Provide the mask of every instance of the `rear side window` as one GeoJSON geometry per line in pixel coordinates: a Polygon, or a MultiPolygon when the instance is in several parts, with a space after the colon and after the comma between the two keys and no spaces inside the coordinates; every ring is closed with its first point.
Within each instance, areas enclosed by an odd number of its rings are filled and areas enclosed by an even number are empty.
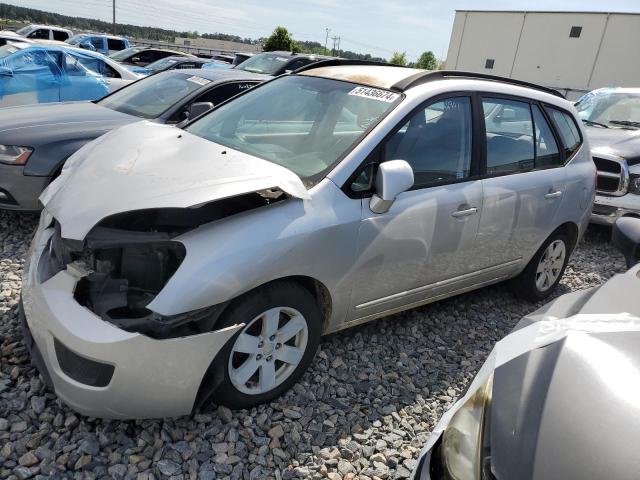
{"type": "Polygon", "coordinates": [[[561,162],[560,152],[551,128],[540,109],[537,105],[532,105],[532,110],[535,129],[535,151],[536,155],[535,162],[535,169],[541,169],[559,166],[561,162]]]}
{"type": "Polygon", "coordinates": [[[111,50],[117,51],[125,49],[126,47],[123,40],[117,39],[113,39],[109,38],[107,39],[108,49],[111,50]]]}
{"type": "Polygon", "coordinates": [[[529,103],[503,99],[484,98],[482,102],[485,119],[486,137],[486,169],[488,175],[515,173],[531,170],[535,165],[535,156],[533,136],[533,124],[529,103]]]}
{"type": "Polygon", "coordinates": [[[68,33],[63,31],[55,30],[53,30],[53,36],[54,40],[60,41],[64,41],[68,39],[69,37],[68,33]]]}
{"type": "Polygon", "coordinates": [[[576,124],[574,118],[569,114],[552,107],[546,107],[559,133],[565,149],[565,154],[567,158],[571,157],[579,148],[582,142],[582,140],[579,129],[576,124]]]}

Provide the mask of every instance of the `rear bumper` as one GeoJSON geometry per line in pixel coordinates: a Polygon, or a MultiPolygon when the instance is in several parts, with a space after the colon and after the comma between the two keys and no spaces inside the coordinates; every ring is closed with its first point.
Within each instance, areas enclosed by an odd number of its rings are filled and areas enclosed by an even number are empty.
{"type": "Polygon", "coordinates": [[[591,223],[610,226],[614,224],[617,219],[621,217],[630,215],[635,216],[640,216],[640,195],[628,194],[620,197],[596,195],[591,216],[591,223]]]}
{"type": "Polygon", "coordinates": [[[20,166],[0,164],[0,209],[31,211],[37,211],[41,209],[38,199],[41,193],[50,181],[50,177],[30,176],[23,174],[24,167],[20,166]]]}
{"type": "Polygon", "coordinates": [[[48,255],[47,247],[52,231],[41,226],[36,233],[26,265],[23,281],[23,297],[26,343],[31,343],[32,358],[44,376],[49,376],[55,392],[63,401],[82,414],[95,417],[125,419],[167,417],[190,414],[203,378],[213,359],[226,343],[243,325],[239,325],[204,334],[165,340],[158,340],[122,330],[103,320],[75,300],[73,294],[78,278],[68,270],[63,270],[44,282],[39,283],[39,273],[48,255]]]}

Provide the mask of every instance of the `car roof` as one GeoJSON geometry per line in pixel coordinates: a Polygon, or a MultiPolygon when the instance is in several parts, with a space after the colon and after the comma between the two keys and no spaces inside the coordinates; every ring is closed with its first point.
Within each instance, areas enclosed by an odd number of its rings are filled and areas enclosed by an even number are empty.
{"type": "Polygon", "coordinates": [[[186,74],[195,76],[209,80],[214,83],[238,80],[257,81],[271,80],[273,77],[266,75],[249,72],[241,70],[231,69],[180,69],[176,70],[170,70],[157,73],[156,75],[163,75],[165,76],[186,74]]]}
{"type": "Polygon", "coordinates": [[[422,70],[406,67],[402,67],[378,65],[347,65],[343,66],[331,66],[314,68],[301,72],[300,75],[320,77],[346,81],[367,85],[380,88],[388,89],[400,82],[421,72],[427,72],[426,70],[422,70]]]}
{"type": "Polygon", "coordinates": [[[30,24],[26,26],[37,28],[42,28],[56,30],[68,32],[72,31],[68,29],[67,28],[55,26],[40,24],[30,24]]]}

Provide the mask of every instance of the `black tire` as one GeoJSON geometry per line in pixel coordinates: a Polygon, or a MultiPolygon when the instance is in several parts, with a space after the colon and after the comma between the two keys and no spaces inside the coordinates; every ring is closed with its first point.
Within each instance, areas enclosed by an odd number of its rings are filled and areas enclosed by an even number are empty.
{"type": "Polygon", "coordinates": [[[519,297],[532,302],[535,302],[543,300],[553,293],[564,273],[571,253],[571,245],[568,235],[563,231],[556,231],[545,241],[522,272],[512,280],[510,285],[513,292],[519,297]],[[547,289],[543,291],[538,288],[536,284],[536,271],[539,264],[540,260],[548,246],[556,240],[564,241],[565,252],[565,256],[563,264],[557,279],[547,289]]]}
{"type": "Polygon", "coordinates": [[[269,309],[277,307],[290,307],[300,312],[307,322],[308,334],[306,347],[302,358],[293,372],[280,384],[268,392],[254,395],[242,392],[235,387],[229,376],[229,359],[235,342],[242,330],[233,337],[218,354],[214,363],[223,372],[221,381],[212,396],[212,400],[217,404],[226,406],[232,409],[250,408],[256,405],[270,401],[280,396],[295,384],[304,373],[313,360],[319,344],[322,332],[322,317],[320,309],[314,297],[307,289],[292,281],[279,281],[265,286],[248,293],[235,300],[222,315],[221,321],[217,323],[216,329],[226,327],[240,323],[247,323],[269,309]]]}

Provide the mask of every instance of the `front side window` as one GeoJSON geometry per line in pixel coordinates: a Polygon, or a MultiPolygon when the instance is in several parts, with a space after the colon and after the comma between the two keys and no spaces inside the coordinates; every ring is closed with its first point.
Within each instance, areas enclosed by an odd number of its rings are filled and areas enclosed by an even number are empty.
{"type": "Polygon", "coordinates": [[[29,38],[36,39],[49,39],[49,30],[47,29],[38,29],[28,35],[29,38]]]}
{"type": "Polygon", "coordinates": [[[579,148],[582,142],[580,132],[572,116],[569,114],[552,107],[548,107],[548,111],[559,133],[564,145],[566,158],[571,157],[579,148]]]}
{"type": "Polygon", "coordinates": [[[92,46],[97,50],[102,50],[103,48],[103,39],[100,37],[91,37],[89,41],[92,46]]]}
{"type": "Polygon", "coordinates": [[[534,168],[534,154],[533,125],[529,103],[505,99],[483,98],[482,102],[485,119],[486,137],[486,173],[490,175],[514,173],[530,170],[534,168]]]}
{"type": "Polygon", "coordinates": [[[160,74],[142,79],[119,90],[97,102],[100,105],[124,113],[144,118],[156,118],[185,97],[206,85],[210,81],[201,77],[185,74],[167,76],[160,74]]]}
{"type": "Polygon", "coordinates": [[[414,172],[414,187],[427,187],[459,180],[470,177],[472,144],[472,126],[471,101],[469,97],[456,97],[438,101],[415,113],[389,140],[384,149],[382,161],[398,159],[408,161],[414,172]]]}
{"type": "Polygon", "coordinates": [[[189,132],[221,145],[252,155],[288,168],[302,178],[307,185],[315,184],[338,162],[342,155],[360,140],[368,129],[373,126],[400,101],[402,95],[389,91],[361,86],[354,83],[300,75],[283,77],[251,91],[194,122],[185,129],[189,132]]]}

